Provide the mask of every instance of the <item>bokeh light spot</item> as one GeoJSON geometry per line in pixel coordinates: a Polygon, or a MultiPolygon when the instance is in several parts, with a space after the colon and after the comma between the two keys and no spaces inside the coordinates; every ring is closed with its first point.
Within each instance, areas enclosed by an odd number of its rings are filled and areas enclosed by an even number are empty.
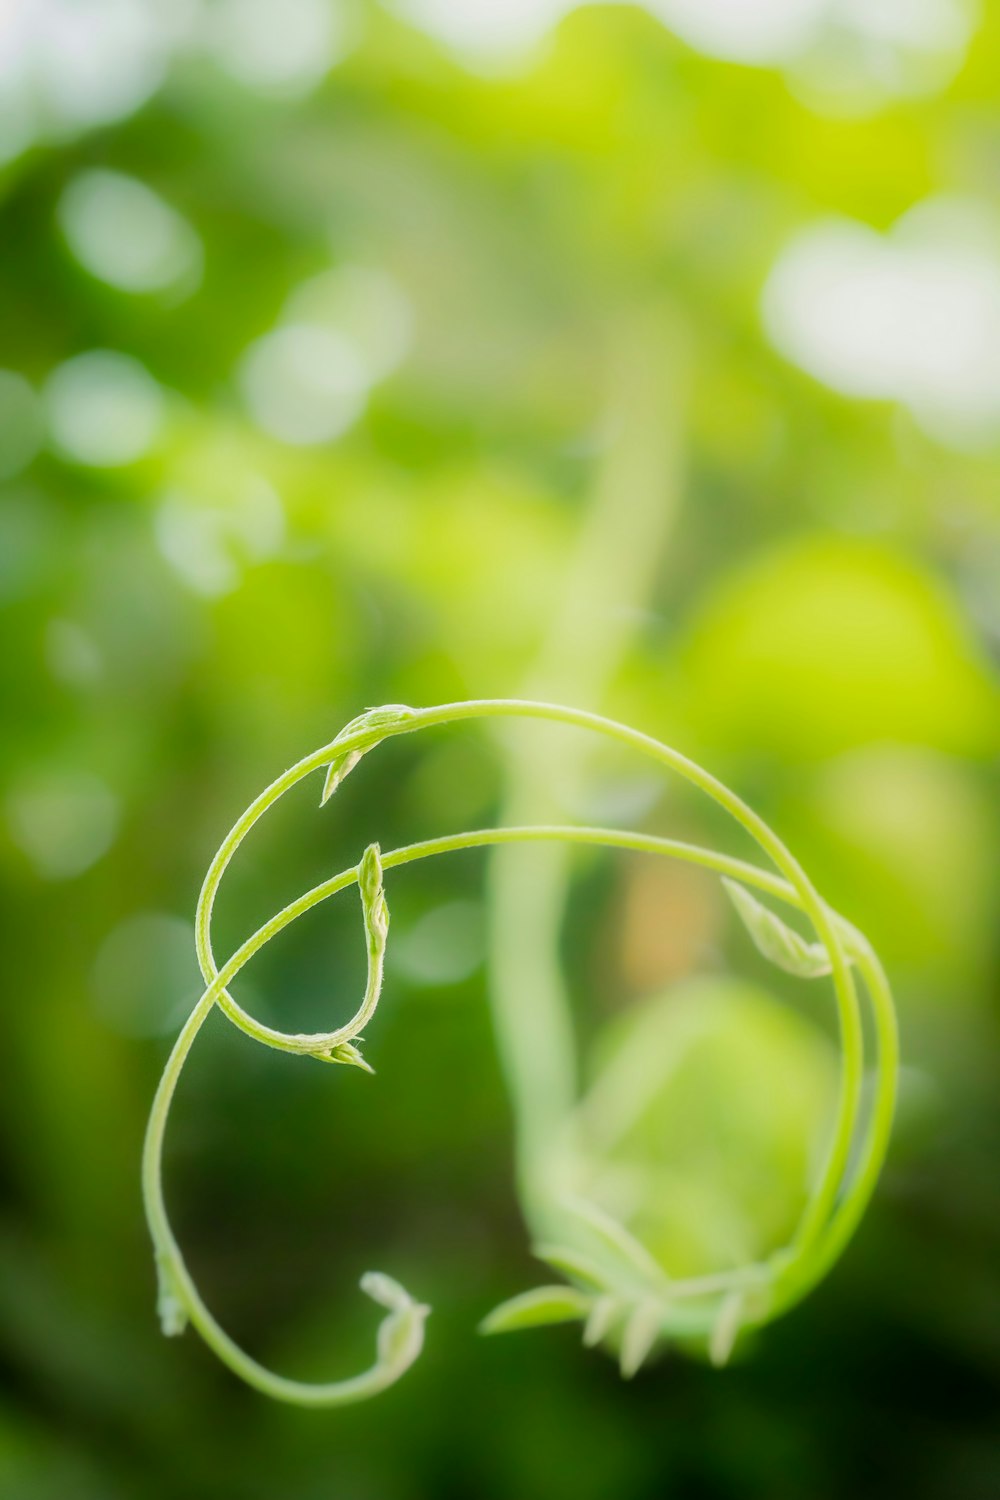
{"type": "Polygon", "coordinates": [[[150,1037],[169,1034],[190,1010],[203,989],[194,951],[194,928],[189,922],[163,912],[143,912],[125,919],[108,935],[98,952],[92,972],[92,990],[95,1010],[102,1021],[113,1031],[129,1037],[150,1037]]]}
{"type": "Polygon", "coordinates": [[[55,679],[73,687],[90,687],[102,677],[104,666],[100,650],[93,638],[84,628],[74,621],[62,618],[54,618],[48,622],[45,633],[45,657],[50,671],[55,679]]]}
{"type": "Polygon", "coordinates": [[[320,327],[342,337],[351,345],[367,368],[369,379],[373,382],[388,375],[404,358],[411,340],[413,318],[410,303],[393,279],[383,272],[359,266],[346,265],[321,273],[300,286],[290,297],[285,310],[285,322],[320,327]]]}
{"type": "Polygon", "coordinates": [[[163,556],[191,590],[207,597],[218,597],[232,591],[240,582],[242,563],[263,561],[278,554],[285,538],[285,515],[279,496],[264,479],[256,475],[245,483],[229,507],[210,506],[179,490],[166,493],[157,510],[155,520],[156,541],[163,556]]]}
{"type": "Polygon", "coordinates": [[[50,880],[70,879],[84,872],[99,860],[115,840],[119,819],[119,801],[101,778],[81,770],[34,772],[12,788],[5,799],[6,817],[11,839],[27,855],[39,875],[50,880]]]}
{"type": "Polygon", "coordinates": [[[34,457],[40,445],[42,429],[39,401],[29,382],[17,372],[0,369],[0,480],[10,478],[24,469],[34,457]]]}
{"type": "Polygon", "coordinates": [[[954,447],[976,447],[1000,438],[1000,227],[983,204],[946,196],[921,203],[901,219],[887,238],[864,225],[847,219],[827,219],[804,230],[784,249],[764,289],[763,317],[772,342],[786,357],[837,391],[850,396],[896,400],[907,407],[925,432],[954,447]]]}
{"type": "Polygon", "coordinates": [[[186,290],[193,290],[200,275],[202,254],[200,241],[191,226],[157,194],[139,180],[114,171],[95,169],[80,173],[70,181],[59,201],[58,214],[61,227],[76,258],[92,275],[121,290],[134,293],[158,291],[187,282],[186,290]]]}
{"type": "Polygon", "coordinates": [[[775,63],[795,56],[807,42],[820,18],[829,7],[829,0],[719,0],[646,0],[646,8],[694,47],[715,57],[745,63],[775,63]]]}
{"type": "Polygon", "coordinates": [[[414,984],[429,987],[454,985],[470,977],[483,962],[485,950],[484,916],[481,903],[468,900],[457,900],[442,904],[427,912],[396,940],[392,954],[392,967],[414,984]]]}
{"type": "Polygon", "coordinates": [[[14,156],[36,138],[62,134],[117,120],[136,110],[161,84],[172,47],[188,26],[192,0],[177,0],[161,7],[144,0],[6,0],[0,8],[0,158],[14,156]]]}
{"type": "Polygon", "coordinates": [[[572,0],[481,0],[475,4],[456,4],[451,0],[396,0],[396,8],[417,26],[444,42],[473,66],[517,60],[537,46],[564,13],[573,8],[572,0]]]}
{"type": "MultiPolygon", "coordinates": [[[[893,96],[925,93],[945,85],[960,66],[977,21],[976,0],[640,0],[643,8],[693,49],[720,60],[754,66],[784,68],[809,106],[838,113],[872,109],[893,96]]],[[[395,0],[396,8],[413,23],[451,48],[470,71],[485,71],[530,65],[545,39],[563,17],[585,6],[585,0],[479,0],[473,4],[456,4],[451,0],[395,0]]]]}
{"type": "Polygon", "coordinates": [[[144,455],[158,439],[164,417],[164,398],[160,387],[139,362],[124,354],[107,350],[94,350],[77,356],[58,367],[48,379],[44,395],[51,439],[59,452],[74,462],[93,467],[109,468],[130,464],[144,455]]]}
{"type": "Polygon", "coordinates": [[[207,44],[221,67],[237,81],[254,90],[297,95],[314,88],[346,51],[351,37],[343,10],[331,0],[282,0],[279,5],[270,0],[217,0],[205,13],[204,33],[207,44]]]}
{"type": "Polygon", "coordinates": [[[354,346],[338,333],[310,324],[292,324],[275,329],[255,342],[245,355],[238,375],[250,413],[262,430],[283,442],[300,447],[321,444],[337,438],[356,421],[364,409],[369,382],[365,368],[354,346]]]}

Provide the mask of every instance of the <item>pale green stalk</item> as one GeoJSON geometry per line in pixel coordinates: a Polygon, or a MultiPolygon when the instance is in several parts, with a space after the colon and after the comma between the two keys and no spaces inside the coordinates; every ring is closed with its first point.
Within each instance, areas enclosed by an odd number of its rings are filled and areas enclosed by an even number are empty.
{"type": "MultiPolygon", "coordinates": [[[[567,564],[548,594],[554,610],[525,684],[523,696],[600,707],[650,597],[680,504],[683,418],[690,359],[678,310],[650,301],[619,316],[612,330],[608,402],[599,429],[606,443],[567,564]]],[[[489,974],[494,1031],[514,1118],[518,1187],[524,1211],[535,1232],[544,1232],[546,1208],[559,1173],[558,1146],[577,1097],[575,1028],[561,960],[560,941],[571,876],[569,848],[557,843],[526,858],[514,847],[497,852],[488,868],[489,974]]],[[[504,738],[508,769],[501,823],[550,822],[575,801],[584,784],[588,742],[581,738],[570,743],[536,729],[504,738]]]]}
{"type": "MultiPolygon", "coordinates": [[[[595,844],[670,856],[698,864],[796,907],[809,917],[827,954],[841,1013],[846,1073],[861,1066],[861,1034],[850,1025],[857,1003],[849,964],[856,963],[871,994],[879,1054],[879,1081],[859,1164],[837,1202],[853,1134],[854,1115],[839,1119],[835,1144],[793,1245],[760,1265],[671,1285],[665,1297],[661,1277],[643,1286],[644,1251],[634,1243],[635,1265],[620,1287],[608,1286],[616,1316],[626,1318],[628,1366],[647,1343],[650,1299],[661,1298],[661,1329],[680,1336],[705,1335],[716,1352],[729,1345],[731,1329],[766,1321],[803,1296],[828,1269],[849,1239],[871,1194],[887,1145],[895,1094],[896,1040],[891,998],[876,959],[858,932],[827,908],[781,841],[736,795],[681,754],[628,727],[579,710],[517,700],[485,700],[416,711],[399,706],[371,712],[276,780],[239,819],[212,863],[201,894],[197,920],[198,948],[207,986],[172,1050],[153,1104],[143,1159],[143,1191],[160,1277],[164,1330],[178,1333],[188,1317],[233,1372],[276,1398],[310,1404],[339,1404],[365,1397],[393,1382],[418,1357],[427,1310],[390,1279],[371,1272],[361,1285],[390,1311],[379,1331],[379,1358],[367,1373],[352,1380],[314,1386],[274,1375],[239,1349],[217,1324],[198,1295],[169,1226],[162,1191],[162,1152],[167,1118],[177,1079],[197,1033],[216,1001],[236,1025],[266,1045],[342,1063],[361,1063],[354,1041],[377,1004],[388,919],[382,886],[382,872],[424,857],[476,847],[542,841],[595,844]],[[373,844],[360,862],[300,896],[258,929],[219,970],[210,943],[210,914],[225,867],[256,820],[287,790],[314,770],[335,765],[334,784],[366,749],[392,735],[462,720],[517,715],[599,731],[645,754],[690,781],[733,815],[776,864],[784,879],[735,858],[670,839],[608,829],[543,826],[474,830],[405,847],[381,856],[373,844]],[[333,1031],[314,1034],[285,1033],[261,1025],[238,1005],[228,988],[249,959],[276,934],[320,902],[357,881],[368,939],[369,975],[364,997],[353,1018],[333,1031]]],[[[623,1228],[607,1221],[611,1249],[629,1258],[630,1238],[623,1228]]]]}

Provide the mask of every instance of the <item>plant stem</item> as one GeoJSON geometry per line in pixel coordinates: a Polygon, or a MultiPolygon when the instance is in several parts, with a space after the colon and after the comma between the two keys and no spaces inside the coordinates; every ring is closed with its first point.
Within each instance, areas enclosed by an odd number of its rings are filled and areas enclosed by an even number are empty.
{"type": "Polygon", "coordinates": [[[162,1190],[162,1154],[167,1120],[178,1077],[197,1034],[216,1001],[233,1023],[266,1045],[294,1052],[320,1053],[332,1040],[349,1042],[374,1009],[373,964],[380,970],[386,919],[380,873],[428,857],[472,848],[533,843],[591,844],[670,856],[709,868],[795,906],[808,916],[828,954],[839,1010],[844,1053],[841,1095],[833,1144],[792,1245],[761,1265],[675,1285],[678,1295],[691,1299],[722,1298],[720,1305],[669,1310],[669,1328],[678,1333],[711,1333],[738,1288],[762,1278],[770,1297],[746,1303],[742,1323],[764,1322],[805,1295],[840,1255],[870,1198],[886,1150],[894,1106],[897,1051],[894,1011],[885,978],[870,947],[856,930],[827,908],[784,844],[738,796],[686,757],[644,734],[588,711],[523,700],[478,700],[419,710],[401,709],[398,720],[360,725],[300,761],[269,786],[239,819],[212,862],[201,893],[196,924],[199,960],[208,986],[175,1042],[154,1100],[143,1155],[143,1196],[172,1324],[181,1308],[222,1360],[241,1377],[271,1396],[305,1404],[336,1404],[360,1399],[392,1383],[420,1353],[426,1311],[386,1277],[370,1277],[368,1291],[391,1309],[380,1330],[380,1356],[370,1370],[354,1379],[315,1386],[276,1376],[245,1354],[216,1323],[196,1291],[169,1225],[162,1190]],[[466,720],[523,717],[598,732],[647,756],[694,785],[730,813],[777,866],[780,876],[738,859],[672,839],[612,829],[540,825],[473,830],[406,846],[379,857],[377,846],[369,847],[360,865],[342,871],[291,902],[250,936],[219,970],[209,941],[212,909],[225,868],[255,822],[292,786],[336,757],[368,749],[385,737],[466,720]],[[242,968],[273,936],[320,902],[354,883],[361,883],[369,945],[369,985],[356,1016],[331,1033],[289,1034],[261,1025],[238,1005],[228,988],[242,968]],[[856,1120],[863,1044],[850,962],[856,962],[872,1001],[879,1052],[879,1080],[859,1163],[838,1203],[856,1120]]]}
{"type": "MultiPolygon", "coordinates": [[[[609,433],[607,450],[569,567],[552,594],[558,605],[526,684],[526,698],[555,698],[599,707],[626,649],[652,587],[679,504],[683,370],[688,360],[681,350],[677,315],[649,306],[631,310],[615,330],[616,345],[611,363],[611,397],[603,425],[609,433]]],[[[543,1234],[564,1123],[578,1100],[575,1028],[561,960],[560,939],[570,882],[570,849],[562,843],[527,857],[515,847],[499,851],[490,862],[488,882],[490,990],[495,1036],[514,1115],[518,1185],[523,1209],[535,1232],[543,1234]]],[[[499,818],[502,823],[546,822],[572,802],[583,784],[587,744],[560,744],[539,733],[509,737],[507,791],[499,818]]]]}

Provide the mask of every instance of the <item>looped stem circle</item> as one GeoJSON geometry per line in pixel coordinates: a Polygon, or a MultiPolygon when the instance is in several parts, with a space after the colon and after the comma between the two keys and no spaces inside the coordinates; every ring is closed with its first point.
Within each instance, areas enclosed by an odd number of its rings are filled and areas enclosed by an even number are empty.
{"type": "Polygon", "coordinates": [[[379,1003],[389,919],[383,884],[383,872],[416,860],[475,847],[547,840],[598,845],[672,857],[711,869],[735,885],[734,902],[764,955],[802,975],[831,974],[838,1013],[843,1062],[838,1103],[828,1154],[791,1244],[764,1263],[685,1282],[668,1282],[641,1247],[614,1220],[594,1224],[595,1206],[576,1205],[626,1268],[614,1286],[606,1284],[606,1270],[561,1247],[539,1247],[539,1253],[586,1291],[563,1296],[550,1320],[537,1297],[526,1313],[522,1297],[491,1315],[491,1329],[564,1318],[570,1305],[586,1318],[585,1339],[593,1343],[616,1318],[623,1319],[622,1371],[633,1374],[659,1333],[704,1337],[712,1360],[723,1362],[743,1328],[771,1321],[802,1298],[825,1275],[845,1247],[871,1196],[888,1146],[895,1101],[898,1047],[893,1003],[883,971],[865,937],[824,903],[797,861],[763,820],[733,792],[691,760],[649,736],[591,712],[523,700],[479,700],[417,710],[395,704],[361,714],[332,741],[284,772],[248,807],[223,842],[207,871],[196,913],[196,948],[206,988],[177,1038],[154,1098],[142,1159],[144,1201],[159,1273],[161,1318],[165,1333],[179,1333],[189,1319],[232,1372],[272,1397],[305,1405],[339,1405],[363,1399],[393,1384],[420,1354],[427,1309],[387,1276],[368,1272],[361,1287],[389,1310],[379,1329],[376,1362],[358,1378],[314,1385],[277,1376],[242,1351],[215,1321],[195,1287],[170,1226],[162,1188],[162,1154],[168,1114],[180,1073],[197,1034],[215,1003],[250,1038],[267,1046],[328,1061],[367,1067],[355,1043],[379,1003]],[[365,753],[392,736],[467,719],[538,718],[600,733],[654,760],[703,791],[749,833],[779,873],[682,841],[610,829],[551,825],[474,830],[382,852],[371,844],[358,864],[315,886],[268,920],[219,969],[211,945],[211,919],[218,890],[231,858],[259,818],[306,775],[325,769],[324,804],[365,753]],[[368,959],[366,990],[352,1018],[337,1028],[321,1033],[287,1033],[257,1021],[234,998],[229,988],[244,966],[270,939],[316,905],[356,882],[360,890],[368,959]],[[878,1048],[875,1096],[852,1171],[847,1168],[858,1131],[863,1062],[863,1038],[854,969],[861,975],[870,1002],[878,1048]],[[818,941],[809,945],[753,897],[747,887],[801,911],[811,923],[818,941]]]}

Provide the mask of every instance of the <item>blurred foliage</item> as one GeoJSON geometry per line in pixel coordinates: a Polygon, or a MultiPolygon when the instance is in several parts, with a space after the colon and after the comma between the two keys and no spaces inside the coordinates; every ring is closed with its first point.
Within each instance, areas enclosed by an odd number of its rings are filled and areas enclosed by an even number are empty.
{"type": "Polygon", "coordinates": [[[836,1071],[831,1046],[813,1025],[778,1004],[768,994],[730,976],[715,975],[676,985],[618,1023],[620,1035],[578,1112],[585,1135],[600,1163],[587,1194],[632,1228],[674,1275],[696,1274],[754,1262],[791,1238],[799,1219],[836,1098],[836,1071]]]}
{"type": "MultiPolygon", "coordinates": [[[[615,5],[576,8],[518,65],[478,70],[389,7],[331,7],[338,47],[304,44],[302,78],[281,76],[283,6],[216,5],[216,52],[186,36],[202,9],[179,7],[158,65],[115,54],[106,108],[70,109],[102,31],[45,0],[49,38],[65,36],[60,90],[41,88],[31,139],[1,110],[0,386],[0,878],[5,919],[0,1110],[0,1493],[14,1500],[253,1497],[786,1497],[884,1494],[983,1500],[1000,1493],[1000,1251],[996,761],[1000,735],[1000,430],[968,445],[934,433],[905,400],[852,399],[796,368],[767,339],[762,289],[788,239],[826,213],[883,230],[932,194],[965,194],[997,213],[999,12],[984,5],[964,59],[923,88],[857,83],[856,108],[828,91],[855,54],[824,43],[828,66],[743,66],[699,53],[646,9],[615,5]],[[185,940],[203,867],[232,819],[266,781],[368,704],[516,694],[532,677],[619,422],[617,372],[638,347],[681,439],[679,497],[645,597],[595,598],[590,637],[628,630],[598,705],[701,758],[762,809],[830,900],[882,948],[901,1006],[906,1073],[895,1152],[874,1210],[832,1281],[723,1375],[668,1357],[629,1386],[564,1330],[480,1343],[471,1330],[492,1303],[537,1280],[513,1200],[509,1115],[491,1033],[482,938],[484,861],[471,855],[393,875],[387,992],[368,1046],[377,1081],[262,1055],[216,1020],[185,1076],[170,1144],[170,1193],[192,1264],[226,1327],[277,1367],[317,1378],[361,1368],[372,1331],[356,1277],[378,1263],[434,1306],[425,1356],[395,1391],[346,1415],[276,1410],[234,1384],[195,1340],[161,1341],[137,1190],[141,1130],[168,1037],[200,986],[185,940]]],[[[830,1083],[829,1025],[748,952],[710,881],[581,854],[562,942],[587,1056],[618,1046],[678,1047],[692,1016],[706,1029],[625,1142],[627,1166],[664,1177],[661,1219],[643,1227],[692,1260],[733,1242],[773,1245],[793,1220],[830,1083]]],[[[386,846],[491,819],[502,802],[504,759],[485,736],[459,729],[416,746],[393,743],[358,767],[331,820],[302,797],[252,838],[220,913],[220,952],[288,898],[379,840],[386,846]]],[[[335,903],[274,944],[239,992],[265,1020],[327,1025],[363,969],[356,912],[335,903]]],[[[598,767],[583,810],[709,841],[712,812],[616,763],[598,767]]]]}

